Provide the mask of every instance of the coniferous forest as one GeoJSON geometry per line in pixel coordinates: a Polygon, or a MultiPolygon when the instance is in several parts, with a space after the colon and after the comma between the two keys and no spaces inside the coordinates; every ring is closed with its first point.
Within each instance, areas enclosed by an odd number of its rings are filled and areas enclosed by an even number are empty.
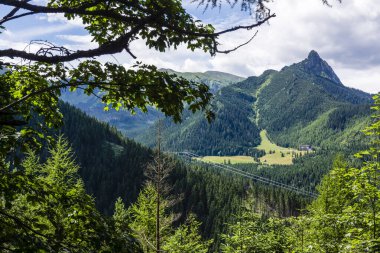
{"type": "MultiPolygon", "coordinates": [[[[209,0],[182,1],[170,0],[118,1],[76,0],[23,1],[17,0],[0,1],[0,252],[115,253],[241,253],[347,253],[380,252],[380,85],[371,93],[364,91],[367,86],[347,86],[344,79],[365,81],[357,68],[363,65],[376,68],[374,57],[365,61],[357,55],[358,60],[348,67],[355,74],[347,74],[337,62],[355,54],[341,54],[338,49],[325,60],[315,50],[309,49],[303,60],[257,74],[241,54],[236,68],[252,72],[248,77],[207,69],[201,72],[187,55],[194,54],[209,67],[221,56],[221,65],[232,66],[237,53],[251,54],[245,47],[255,43],[257,32],[241,43],[238,37],[273,22],[275,31],[277,14],[273,10],[284,11],[278,1],[254,0],[219,1],[209,0]],[[193,72],[172,70],[164,64],[169,58],[174,66],[184,59],[178,56],[170,58],[173,51],[184,55],[187,68],[195,68],[193,72]],[[216,19],[199,20],[207,13],[216,19]],[[212,60],[199,55],[200,51],[212,60]]],[[[322,6],[326,16],[338,13],[334,22],[345,16],[338,9],[348,8],[345,1],[318,1],[316,6],[322,6]]],[[[272,35],[267,38],[266,46],[272,45],[277,67],[285,56],[277,52],[272,35]]],[[[320,33],[323,54],[328,55],[327,42],[320,33]]],[[[296,59],[302,43],[297,43],[298,50],[284,52],[296,59]]],[[[358,13],[369,3],[354,3],[358,13]]],[[[295,14],[299,5],[294,2],[287,5],[295,14]]],[[[368,19],[377,16],[372,5],[368,19]]],[[[352,48],[363,54],[363,47],[352,48]]],[[[362,35],[361,46],[366,42],[362,35]]],[[[252,58],[252,64],[260,61],[252,58]]]]}

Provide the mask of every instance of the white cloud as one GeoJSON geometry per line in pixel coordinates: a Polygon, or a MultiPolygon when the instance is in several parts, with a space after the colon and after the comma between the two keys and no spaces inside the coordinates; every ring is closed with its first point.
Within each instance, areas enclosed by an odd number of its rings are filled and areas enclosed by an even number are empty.
{"type": "Polygon", "coordinates": [[[92,40],[92,36],[90,35],[57,35],[57,37],[63,40],[64,40],[76,43],[83,44],[88,44],[86,45],[93,43],[92,40]]]}
{"type": "Polygon", "coordinates": [[[351,87],[364,90],[370,93],[376,93],[380,91],[380,66],[375,66],[377,67],[370,67],[372,68],[362,70],[358,69],[342,69],[338,68],[335,70],[337,74],[337,75],[346,77],[345,78],[345,85],[351,87]]]}
{"type": "MultiPolygon", "coordinates": [[[[322,4],[320,0],[310,0],[306,1],[292,0],[285,1],[275,0],[271,5],[272,12],[276,13],[277,17],[271,20],[269,25],[264,25],[258,29],[259,33],[252,43],[238,50],[227,55],[219,55],[212,57],[200,52],[190,54],[185,50],[172,51],[163,55],[148,51],[143,46],[132,48],[141,60],[156,64],[160,67],[174,66],[173,69],[180,71],[196,71],[217,70],[245,76],[261,74],[266,69],[280,69],[285,66],[302,60],[307,57],[308,52],[313,49],[319,52],[322,57],[334,68],[345,85],[371,92],[380,91],[380,79],[378,74],[380,67],[380,2],[369,0],[344,0],[342,4],[335,3],[332,9],[322,4]]],[[[208,22],[212,21],[217,28],[222,29],[239,24],[248,24],[252,22],[252,18],[235,10],[218,14],[215,10],[211,10],[212,15],[202,14],[202,9],[198,10],[194,7],[187,8],[196,16],[208,22]]],[[[245,32],[241,31],[222,36],[221,40],[223,49],[229,49],[249,39],[254,31],[245,32]]]]}
{"type": "Polygon", "coordinates": [[[98,43],[92,41],[92,36],[88,35],[57,35],[56,37],[64,42],[63,46],[71,50],[84,50],[92,48],[96,48],[98,45],[98,43]]]}
{"type": "Polygon", "coordinates": [[[64,18],[64,14],[60,13],[54,14],[56,13],[47,13],[49,14],[37,16],[39,17],[36,17],[41,20],[45,20],[50,23],[61,23],[68,24],[72,26],[75,26],[84,27],[82,20],[80,18],[76,18],[68,20],[65,16],[64,18]]]}

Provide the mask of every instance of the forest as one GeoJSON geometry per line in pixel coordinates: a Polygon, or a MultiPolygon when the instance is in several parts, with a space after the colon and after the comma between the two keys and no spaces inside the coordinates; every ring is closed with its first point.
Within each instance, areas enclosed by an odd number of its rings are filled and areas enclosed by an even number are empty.
{"type": "MultiPolygon", "coordinates": [[[[158,67],[174,51],[198,55],[200,50],[213,60],[199,57],[209,63],[220,57],[230,56],[257,40],[257,31],[278,17],[267,0],[236,0],[232,1],[196,0],[191,3],[199,7],[194,13],[188,3],[176,0],[110,1],[87,0],[79,1],[58,0],[38,1],[0,0],[0,252],[114,253],[269,253],[345,253],[380,252],[380,95],[345,86],[333,69],[314,49],[304,59],[276,70],[269,69],[247,78],[221,71],[183,72],[158,67]],[[228,6],[234,14],[249,16],[247,24],[235,21],[226,28],[212,19],[199,20],[197,16],[218,10],[221,19],[232,22],[224,12],[228,6]],[[248,157],[254,160],[248,163],[232,163],[226,158],[222,164],[194,158],[204,156],[248,157]],[[261,158],[277,152],[289,156],[289,163],[268,163],[261,158]],[[155,60],[140,61],[141,48],[147,51],[155,60]],[[264,136],[271,145],[279,150],[260,149],[264,136]],[[24,43],[5,41],[15,35],[24,43]],[[249,36],[243,41],[232,35],[237,33],[249,36]],[[27,33],[24,28],[40,28],[27,33]],[[311,149],[303,152],[300,146],[307,146],[311,149]],[[125,55],[134,62],[124,61],[125,55]],[[292,150],[287,155],[280,150],[292,150]]],[[[317,3],[329,9],[334,1],[321,0],[317,3]]],[[[248,69],[250,63],[245,62],[237,68],[248,69]]],[[[197,64],[186,59],[190,67],[197,64]]],[[[298,54],[296,50],[286,53],[298,54]]],[[[338,6],[345,4],[338,0],[338,6]]]]}

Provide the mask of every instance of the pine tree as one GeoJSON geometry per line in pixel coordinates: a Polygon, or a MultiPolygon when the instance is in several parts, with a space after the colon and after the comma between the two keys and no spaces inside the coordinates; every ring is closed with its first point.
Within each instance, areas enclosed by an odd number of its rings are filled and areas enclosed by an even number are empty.
{"type": "Polygon", "coordinates": [[[0,236],[1,240],[0,247],[3,252],[101,252],[112,248],[112,230],[107,223],[104,217],[96,210],[93,198],[86,194],[83,183],[77,173],[79,166],[74,162],[72,150],[65,139],[59,137],[55,147],[49,148],[50,156],[45,163],[41,163],[35,153],[30,152],[22,164],[23,168],[15,171],[11,174],[18,181],[13,181],[18,191],[13,194],[2,199],[0,203],[0,236]]]}
{"type": "MultiPolygon", "coordinates": [[[[128,218],[130,221],[129,225],[135,238],[137,239],[142,247],[143,252],[150,253],[156,252],[156,224],[157,220],[156,211],[156,206],[158,195],[156,188],[151,182],[148,182],[140,193],[137,202],[130,206],[128,210],[128,218]]],[[[169,202],[164,199],[160,199],[159,213],[160,221],[160,236],[162,241],[165,241],[171,231],[171,225],[173,221],[173,215],[169,214],[168,213],[169,202]]]]}
{"type": "Polygon", "coordinates": [[[164,251],[174,253],[207,253],[210,246],[213,240],[203,241],[203,240],[199,233],[199,229],[201,224],[196,219],[194,215],[190,214],[187,219],[186,223],[177,228],[172,236],[170,236],[164,245],[163,248],[164,251]]]}

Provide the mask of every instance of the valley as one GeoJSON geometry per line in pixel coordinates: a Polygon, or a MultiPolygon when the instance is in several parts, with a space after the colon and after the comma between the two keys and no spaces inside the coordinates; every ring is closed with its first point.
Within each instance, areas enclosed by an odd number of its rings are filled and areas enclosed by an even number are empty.
{"type": "Polygon", "coordinates": [[[380,103],[379,68],[380,11],[377,1],[341,0],[294,1],[264,0],[196,0],[192,1],[162,0],[136,1],[50,0],[46,1],[0,0],[0,195],[0,252],[85,253],[380,253],[380,103]]]}
{"type": "MultiPolygon", "coordinates": [[[[169,180],[174,187],[171,193],[184,193],[186,197],[180,204],[172,209],[181,213],[194,212],[203,224],[201,230],[205,237],[214,239],[213,249],[218,250],[222,242],[218,234],[225,230],[223,223],[229,221],[228,216],[236,213],[237,208],[241,208],[238,199],[248,194],[255,203],[252,207],[256,213],[266,216],[286,217],[296,215],[311,202],[315,195],[316,187],[331,167],[335,156],[340,153],[347,157],[364,147],[362,129],[369,123],[371,98],[369,94],[344,87],[331,68],[317,53],[312,51],[305,60],[284,68],[280,71],[269,70],[258,76],[245,79],[224,73],[216,72],[194,73],[182,73],[171,70],[161,70],[190,79],[207,83],[215,96],[211,104],[216,115],[215,120],[208,123],[201,112],[194,113],[186,110],[182,114],[183,121],[177,125],[169,118],[164,118],[161,131],[161,144],[164,151],[174,152],[189,151],[202,157],[196,159],[203,162],[190,164],[180,160],[175,162],[175,171],[169,180]],[[256,181],[212,166],[212,163],[229,165],[250,175],[264,178],[264,181],[256,181]],[[301,145],[305,145],[313,150],[299,150],[301,145]],[[242,184],[252,190],[242,190],[242,184]],[[275,182],[274,186],[265,182],[275,182]],[[282,188],[275,185],[287,186],[282,188]]],[[[94,173],[89,170],[93,163],[84,160],[81,172],[86,184],[88,191],[93,193],[97,200],[98,208],[106,213],[112,213],[112,200],[125,192],[129,193],[126,203],[134,203],[137,199],[144,178],[141,161],[152,159],[150,149],[156,146],[157,120],[164,117],[160,112],[151,107],[146,115],[138,113],[136,118],[127,116],[124,112],[103,112],[98,102],[86,100],[85,104],[78,106],[81,94],[77,100],[69,102],[101,120],[112,124],[120,131],[148,147],[140,146],[138,152],[133,151],[133,142],[126,145],[119,141],[103,140],[102,148],[108,155],[102,158],[104,162],[113,164],[114,168],[105,174],[105,164],[94,173]],[[133,153],[132,163],[127,155],[129,151],[133,153]],[[136,163],[135,158],[143,159],[136,163]],[[128,169],[121,169],[128,164],[128,169]],[[112,160],[107,159],[112,154],[112,160]]],[[[78,148],[80,154],[87,148],[78,148]]],[[[68,136],[72,136],[73,131],[69,129],[68,136]]]]}
{"type": "MultiPolygon", "coordinates": [[[[202,156],[202,161],[208,162],[237,164],[241,163],[250,164],[258,163],[268,165],[292,165],[295,159],[314,152],[299,151],[300,145],[311,145],[315,152],[321,149],[340,150],[344,152],[360,147],[360,128],[368,122],[370,95],[345,87],[327,63],[315,51],[311,51],[305,60],[285,67],[280,71],[268,70],[258,77],[250,77],[246,79],[226,73],[211,71],[200,73],[182,73],[167,69],[160,70],[192,80],[206,83],[215,94],[212,104],[216,114],[215,120],[209,124],[201,113],[184,112],[182,124],[175,124],[169,118],[165,119],[162,142],[164,149],[168,151],[180,151],[187,150],[202,156]]],[[[150,147],[155,147],[155,122],[163,115],[151,107],[146,114],[139,112],[134,116],[128,116],[128,112],[104,112],[100,103],[94,98],[88,98],[83,94],[75,93],[76,97],[64,92],[63,99],[101,120],[112,124],[125,134],[150,147]]]]}
{"type": "MultiPolygon", "coordinates": [[[[181,224],[186,221],[188,212],[194,213],[202,224],[200,231],[203,237],[214,241],[210,247],[216,253],[225,242],[219,235],[226,232],[226,223],[235,221],[233,217],[241,210],[241,202],[252,201],[252,211],[264,217],[287,217],[300,215],[300,211],[308,206],[316,196],[317,186],[332,166],[334,158],[340,153],[347,158],[365,145],[361,131],[370,121],[370,95],[344,87],[341,83],[331,82],[329,75],[334,77],[331,71],[326,74],[315,73],[309,62],[313,62],[319,66],[327,64],[312,51],[306,60],[279,71],[269,70],[257,77],[242,78],[220,72],[188,73],[183,74],[170,70],[164,70],[208,83],[215,95],[211,104],[217,117],[209,124],[202,113],[185,110],[182,115],[183,121],[176,125],[171,118],[163,118],[161,138],[163,151],[169,151],[167,155],[174,169],[167,178],[171,187],[170,195],[185,197],[169,209],[173,212],[179,213],[178,220],[181,224]],[[187,150],[201,156],[202,163],[190,163],[171,155],[171,151],[183,151],[187,150]],[[212,163],[225,164],[239,170],[239,174],[213,166],[212,163]],[[311,146],[314,151],[299,151],[301,145],[311,146]]],[[[75,159],[81,168],[77,172],[83,180],[85,189],[95,200],[96,209],[109,217],[115,211],[114,203],[119,198],[129,208],[133,207],[146,187],[144,183],[147,179],[145,172],[147,166],[153,162],[157,136],[157,120],[164,117],[162,113],[152,107],[146,113],[138,112],[133,117],[127,112],[105,111],[98,99],[77,91],[72,94],[64,90],[62,97],[65,102],[60,103],[60,110],[64,116],[64,124],[60,131],[67,139],[75,152],[75,159]],[[125,136],[134,136],[134,141],[125,136]]],[[[42,153],[42,160],[48,159],[48,149],[42,153]]]]}

